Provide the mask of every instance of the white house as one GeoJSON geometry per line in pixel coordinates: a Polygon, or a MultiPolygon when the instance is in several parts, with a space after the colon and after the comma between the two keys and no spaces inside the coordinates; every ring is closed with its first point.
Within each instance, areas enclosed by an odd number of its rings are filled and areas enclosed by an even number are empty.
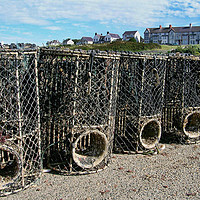
{"type": "Polygon", "coordinates": [[[162,27],[161,25],[157,28],[146,28],[145,32],[144,33],[144,42],[147,43],[153,42],[154,43],[163,44],[182,45],[196,44],[200,44],[200,26],[192,26],[192,24],[188,25],[190,26],[182,27],[172,27],[172,25],[169,25],[169,27],[162,27]]]}
{"type": "Polygon", "coordinates": [[[47,41],[46,45],[49,46],[57,46],[61,44],[58,40],[53,40],[51,41],[47,41]]]}
{"type": "Polygon", "coordinates": [[[62,41],[64,42],[61,44],[66,45],[74,45],[74,43],[71,39],[67,39],[62,41]]]}
{"type": "Polygon", "coordinates": [[[80,44],[84,44],[82,45],[87,44],[93,44],[93,39],[90,37],[82,37],[79,43],[80,44]]]}
{"type": "Polygon", "coordinates": [[[119,35],[117,34],[115,34],[107,32],[107,34],[105,36],[104,41],[107,42],[112,42],[118,40],[116,39],[121,39],[119,35]]]}
{"type": "Polygon", "coordinates": [[[101,33],[101,35],[96,33],[95,32],[95,36],[93,38],[93,43],[99,43],[100,39],[102,35],[101,33]]]}
{"type": "Polygon", "coordinates": [[[126,41],[130,40],[131,38],[135,38],[137,42],[140,42],[140,37],[141,37],[139,32],[137,31],[125,31],[122,36],[123,36],[123,40],[126,41]]]}

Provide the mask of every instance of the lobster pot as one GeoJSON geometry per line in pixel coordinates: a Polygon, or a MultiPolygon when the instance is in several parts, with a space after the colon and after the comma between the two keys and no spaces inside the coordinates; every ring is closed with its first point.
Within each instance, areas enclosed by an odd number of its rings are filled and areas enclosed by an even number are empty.
{"type": "Polygon", "coordinates": [[[0,135],[0,197],[20,190],[25,188],[35,181],[39,177],[41,169],[40,142],[39,104],[37,70],[36,60],[37,56],[36,52],[14,52],[1,52],[0,57],[0,135]]]}
{"type": "Polygon", "coordinates": [[[161,135],[161,118],[163,102],[166,62],[165,58],[147,57],[137,57],[125,56],[121,58],[121,63],[119,77],[119,89],[117,107],[116,123],[115,146],[115,150],[121,152],[125,152],[134,153],[140,150],[146,150],[154,148],[158,143],[160,139],[161,135]]]}
{"type": "Polygon", "coordinates": [[[165,104],[163,111],[163,126],[165,134],[166,139],[172,136],[176,136],[171,138],[179,141],[176,142],[194,142],[199,141],[200,137],[200,124],[199,126],[200,118],[200,79],[200,74],[199,70],[200,64],[199,58],[195,57],[173,57],[169,59],[166,79],[166,83],[165,104]]]}
{"type": "Polygon", "coordinates": [[[109,162],[113,144],[116,103],[117,79],[119,60],[117,56],[99,55],[94,55],[86,52],[85,54],[79,52],[47,50],[42,49],[40,53],[40,80],[41,114],[42,129],[44,153],[44,166],[61,173],[71,174],[95,172],[104,168],[109,162]]]}
{"type": "Polygon", "coordinates": [[[165,87],[164,103],[162,119],[162,139],[164,142],[168,142],[178,140],[176,139],[180,140],[179,135],[180,137],[180,132],[177,132],[177,130],[181,130],[181,116],[183,101],[183,70],[184,70],[183,65],[182,59],[174,56],[175,57],[169,57],[167,64],[166,76],[165,87]]]}

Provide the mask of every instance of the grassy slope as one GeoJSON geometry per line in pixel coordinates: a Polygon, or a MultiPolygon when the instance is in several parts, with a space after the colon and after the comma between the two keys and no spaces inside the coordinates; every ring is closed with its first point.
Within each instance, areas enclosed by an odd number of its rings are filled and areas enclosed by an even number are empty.
{"type": "Polygon", "coordinates": [[[103,51],[109,50],[112,51],[130,51],[134,52],[153,49],[161,49],[161,46],[157,44],[146,44],[142,43],[128,42],[120,41],[116,41],[111,43],[97,44],[87,45],[75,46],[67,47],[73,50],[74,49],[91,50],[98,50],[96,49],[103,51]]]}
{"type": "Polygon", "coordinates": [[[122,51],[141,52],[162,53],[167,53],[173,51],[171,50],[177,51],[189,53],[196,55],[198,55],[200,52],[200,45],[183,45],[179,46],[167,45],[160,45],[151,43],[149,44],[139,43],[133,42],[127,41],[129,42],[120,41],[116,41],[111,43],[96,44],[84,45],[76,46],[78,45],[70,46],[63,46],[60,48],[69,48],[72,50],[76,49],[89,50],[114,51],[122,51]]]}

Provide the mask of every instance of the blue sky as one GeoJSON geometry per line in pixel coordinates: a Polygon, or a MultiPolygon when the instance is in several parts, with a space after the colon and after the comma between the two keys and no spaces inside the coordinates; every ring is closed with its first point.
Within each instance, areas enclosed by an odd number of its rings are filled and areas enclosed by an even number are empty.
{"type": "Polygon", "coordinates": [[[70,38],[75,39],[79,39],[84,36],[93,37],[96,32],[105,35],[107,31],[121,35],[126,31],[133,31],[138,30],[143,38],[144,32],[147,27],[169,26],[170,23],[173,26],[189,26],[190,22],[194,26],[200,26],[200,1],[194,0],[111,0],[30,0],[0,0],[0,41],[10,44],[12,42],[30,42],[39,45],[46,44],[47,41],[56,39],[61,42],[65,39],[70,38]]]}

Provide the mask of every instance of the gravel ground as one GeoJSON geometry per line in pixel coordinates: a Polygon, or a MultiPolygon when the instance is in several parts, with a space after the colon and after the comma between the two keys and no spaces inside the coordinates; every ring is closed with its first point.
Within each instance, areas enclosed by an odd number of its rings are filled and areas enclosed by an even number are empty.
{"type": "Polygon", "coordinates": [[[25,190],[15,194],[2,198],[2,200],[7,200],[27,199],[34,200],[43,199],[53,200],[78,199],[82,200],[103,199],[140,199],[144,200],[149,199],[179,199],[183,200],[188,199],[200,199],[200,145],[189,145],[167,144],[165,149],[160,154],[151,156],[136,154],[138,155],[121,155],[113,154],[112,162],[109,167],[102,171],[94,174],[73,176],[53,175],[55,174],[47,173],[43,174],[40,181],[40,184],[32,186],[25,190]]]}

